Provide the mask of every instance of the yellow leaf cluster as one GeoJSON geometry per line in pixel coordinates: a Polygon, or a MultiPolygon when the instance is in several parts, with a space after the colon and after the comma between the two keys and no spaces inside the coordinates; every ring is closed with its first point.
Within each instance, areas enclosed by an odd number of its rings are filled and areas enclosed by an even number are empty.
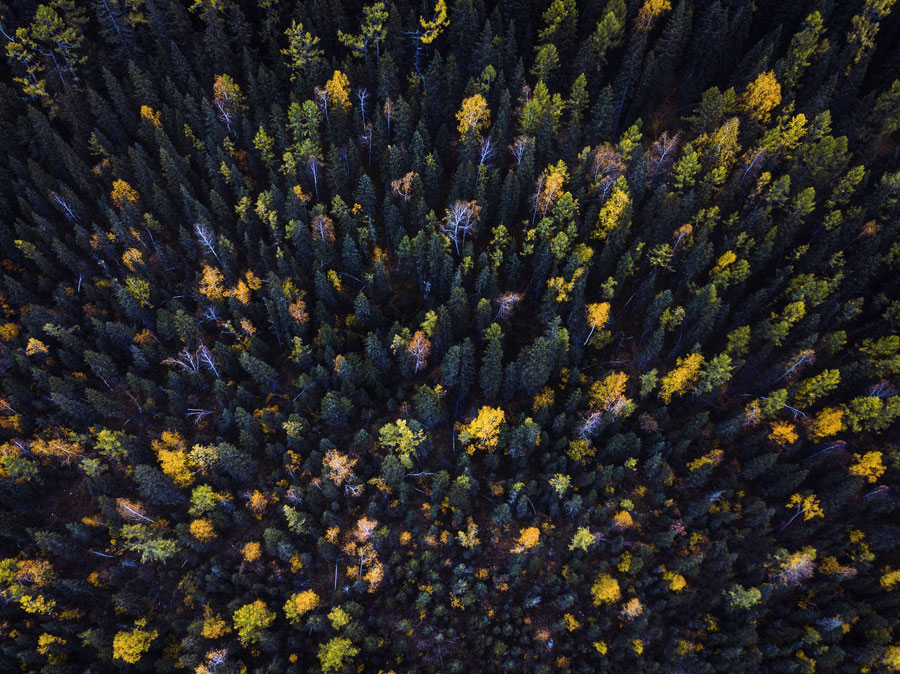
{"type": "Polygon", "coordinates": [[[630,205],[630,197],[624,190],[617,187],[601,209],[598,218],[597,224],[592,234],[592,238],[604,240],[620,226],[627,211],[630,205]]]}
{"type": "Polygon", "coordinates": [[[671,4],[670,0],[646,0],[641,7],[635,21],[635,25],[638,30],[650,30],[655,20],[665,12],[671,9],[671,4]]]}
{"type": "Polygon", "coordinates": [[[623,605],[621,613],[624,618],[629,621],[633,620],[643,613],[643,608],[641,602],[637,597],[633,597],[623,605]]]}
{"type": "Polygon", "coordinates": [[[131,664],[137,663],[141,658],[144,653],[148,651],[152,642],[158,635],[157,630],[150,631],[139,629],[135,629],[130,631],[121,631],[116,634],[113,641],[113,658],[122,660],[131,664]]]}
{"type": "Polygon", "coordinates": [[[695,353],[678,359],[676,367],[661,379],[660,388],[660,393],[666,404],[670,403],[673,395],[682,393],[693,388],[700,374],[700,370],[705,358],[700,354],[695,353]]]}
{"type": "Polygon", "coordinates": [[[204,638],[213,639],[223,636],[232,630],[225,621],[218,614],[214,614],[207,608],[206,614],[201,634],[204,638]]]}
{"type": "Polygon", "coordinates": [[[468,424],[464,426],[460,435],[461,441],[468,446],[466,450],[467,454],[473,454],[477,448],[491,452],[499,445],[499,433],[501,425],[505,422],[505,413],[503,409],[486,406],[482,406],[476,417],[468,424]]]}
{"type": "Polygon", "coordinates": [[[593,329],[602,329],[607,323],[609,319],[610,309],[610,304],[607,302],[586,304],[587,324],[593,329]]]}
{"type": "Polygon", "coordinates": [[[248,542],[242,549],[242,556],[246,562],[254,562],[261,558],[261,547],[259,542],[248,542]]]}
{"type": "Polygon", "coordinates": [[[608,574],[604,573],[598,576],[591,588],[591,592],[593,599],[593,603],[598,606],[603,604],[616,602],[620,599],[621,595],[620,587],[618,581],[608,574]]]}
{"type": "Polygon", "coordinates": [[[160,113],[159,111],[155,111],[152,107],[145,105],[141,105],[140,112],[141,117],[147,120],[157,127],[161,127],[162,125],[160,113]]]}
{"type": "Polygon", "coordinates": [[[776,422],[771,425],[771,430],[768,437],[781,446],[792,444],[798,439],[798,435],[793,424],[786,422],[776,422]]]}
{"type": "Polygon", "coordinates": [[[880,580],[880,584],[884,589],[889,591],[893,589],[895,586],[900,585],[900,570],[891,570],[888,568],[880,580]]]}
{"type": "Polygon", "coordinates": [[[345,74],[338,70],[335,70],[331,79],[326,82],[325,89],[328,94],[328,99],[332,106],[336,107],[340,106],[344,111],[348,111],[351,107],[349,96],[350,87],[349,80],[345,74]]]}
{"type": "Polygon", "coordinates": [[[798,493],[794,493],[785,508],[792,508],[797,507],[801,513],[802,511],[804,522],[815,518],[824,518],[824,513],[820,505],[818,498],[814,495],[803,496],[798,493]]]}
{"type": "Polygon", "coordinates": [[[515,553],[521,553],[538,545],[540,537],[540,530],[536,527],[530,527],[522,530],[518,539],[517,540],[517,545],[509,551],[515,553]]]}
{"type": "Polygon", "coordinates": [[[48,353],[48,347],[42,342],[34,338],[29,338],[25,351],[27,355],[43,355],[48,353]]]}
{"type": "Polygon", "coordinates": [[[296,624],[303,615],[319,606],[320,600],[317,594],[312,590],[307,590],[292,595],[284,605],[284,610],[286,615],[290,622],[296,624]]]}
{"type": "Polygon", "coordinates": [[[663,573],[663,578],[669,585],[670,590],[674,592],[681,592],[686,586],[686,580],[682,575],[671,571],[667,571],[663,573]]]}
{"type": "Polygon", "coordinates": [[[328,617],[331,622],[334,629],[338,630],[350,623],[350,615],[340,606],[336,606],[329,612],[328,617]]]}
{"type": "Polygon", "coordinates": [[[115,206],[121,210],[129,204],[137,202],[139,198],[138,192],[123,180],[118,179],[113,182],[113,187],[110,196],[115,206]]]}
{"type": "Polygon", "coordinates": [[[122,261],[129,270],[134,271],[136,265],[143,264],[143,257],[141,251],[132,247],[125,251],[122,256],[122,261]]]}
{"type": "Polygon", "coordinates": [[[189,528],[192,535],[199,540],[204,541],[212,540],[216,538],[216,534],[212,522],[206,518],[200,518],[192,521],[189,528]]]}
{"type": "Polygon", "coordinates": [[[857,462],[849,468],[849,472],[853,475],[866,478],[868,482],[873,483],[885,472],[885,467],[882,462],[882,453],[878,451],[871,451],[864,454],[865,455],[854,454],[854,460],[857,462]]]}
{"type": "Polygon", "coordinates": [[[755,116],[760,121],[764,120],[769,114],[781,101],[781,87],[772,70],[759,75],[747,88],[741,98],[741,104],[744,109],[755,116]]]}
{"type": "Polygon", "coordinates": [[[835,407],[823,408],[816,416],[810,426],[809,434],[812,439],[818,439],[832,436],[839,432],[842,428],[843,411],[839,408],[835,407]]]}
{"type": "Polygon", "coordinates": [[[461,108],[456,115],[458,122],[458,130],[462,137],[464,138],[470,134],[478,134],[490,124],[490,111],[486,100],[483,95],[479,93],[467,98],[463,100],[461,108]]]}
{"type": "Polygon", "coordinates": [[[157,454],[163,472],[179,487],[187,487],[193,483],[194,477],[190,470],[189,456],[186,452],[185,440],[176,432],[165,431],[159,440],[153,441],[151,446],[157,454]]]}
{"type": "Polygon", "coordinates": [[[575,440],[570,440],[566,450],[566,455],[573,461],[584,463],[587,459],[592,458],[596,453],[596,449],[586,440],[580,438],[575,440]]]}
{"type": "Polygon", "coordinates": [[[478,528],[471,516],[467,521],[467,531],[458,531],[457,536],[460,543],[463,547],[471,549],[480,544],[480,540],[477,538],[478,528]]]}

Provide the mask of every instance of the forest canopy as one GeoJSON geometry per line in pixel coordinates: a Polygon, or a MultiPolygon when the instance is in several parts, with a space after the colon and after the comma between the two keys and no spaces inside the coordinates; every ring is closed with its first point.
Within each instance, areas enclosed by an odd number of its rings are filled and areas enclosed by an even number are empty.
{"type": "Polygon", "coordinates": [[[343,0],[0,0],[0,631],[0,671],[193,673],[608,672],[900,672],[900,150],[900,12],[894,0],[599,0],[433,0],[354,3],[343,0]]]}

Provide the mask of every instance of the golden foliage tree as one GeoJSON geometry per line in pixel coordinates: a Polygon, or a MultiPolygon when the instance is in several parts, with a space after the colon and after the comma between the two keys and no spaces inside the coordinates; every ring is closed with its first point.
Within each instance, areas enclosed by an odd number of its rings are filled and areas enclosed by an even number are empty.
{"type": "Polygon", "coordinates": [[[130,664],[136,664],[141,658],[149,649],[152,642],[158,636],[158,632],[155,630],[150,631],[142,629],[143,625],[141,625],[130,631],[121,631],[116,634],[113,640],[113,658],[122,660],[130,664]]]}
{"type": "Polygon", "coordinates": [[[504,410],[484,405],[473,420],[468,424],[463,426],[459,436],[462,443],[467,446],[466,450],[467,454],[473,454],[476,449],[484,450],[490,452],[498,447],[500,429],[506,418],[504,410]]]}
{"type": "Polygon", "coordinates": [[[619,584],[617,580],[608,574],[602,573],[596,579],[591,588],[591,593],[594,605],[600,605],[617,602],[621,597],[621,592],[619,584]]]}
{"type": "Polygon", "coordinates": [[[740,100],[741,107],[760,121],[764,121],[770,113],[781,101],[781,86],[775,76],[773,71],[768,71],[759,75],[747,88],[740,100]]]}
{"type": "Polygon", "coordinates": [[[259,640],[261,631],[272,624],[276,618],[276,614],[270,611],[263,600],[256,600],[239,608],[233,614],[234,626],[242,643],[248,645],[255,643],[259,640]]]}
{"type": "Polygon", "coordinates": [[[695,385],[700,375],[700,370],[705,358],[700,354],[691,354],[678,360],[675,368],[665,375],[660,382],[660,394],[667,405],[673,396],[692,389],[695,385]]]}
{"type": "Polygon", "coordinates": [[[490,110],[484,95],[477,93],[463,100],[462,105],[456,116],[458,123],[458,130],[460,134],[464,139],[472,135],[480,135],[481,131],[487,128],[490,124],[490,110]]]}
{"type": "Polygon", "coordinates": [[[298,624],[302,616],[318,607],[320,603],[318,595],[312,590],[307,590],[291,595],[284,606],[285,613],[289,621],[293,624],[298,624]]]}
{"type": "Polygon", "coordinates": [[[125,181],[117,178],[113,183],[113,188],[110,195],[112,202],[118,209],[123,210],[129,205],[136,203],[139,199],[139,193],[125,181]]]}

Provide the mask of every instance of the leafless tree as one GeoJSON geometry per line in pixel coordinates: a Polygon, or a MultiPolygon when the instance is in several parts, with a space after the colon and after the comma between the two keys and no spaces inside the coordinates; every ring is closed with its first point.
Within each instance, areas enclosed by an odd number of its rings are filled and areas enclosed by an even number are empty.
{"type": "Polygon", "coordinates": [[[480,148],[479,165],[483,165],[488,166],[495,153],[495,147],[490,136],[488,136],[483,141],[480,148]]]}
{"type": "Polygon", "coordinates": [[[594,153],[592,168],[593,179],[602,200],[606,199],[619,176],[623,175],[625,171],[625,166],[618,152],[608,143],[603,143],[597,147],[594,153]]]}
{"type": "Polygon", "coordinates": [[[183,370],[197,374],[200,368],[200,361],[199,357],[189,351],[185,346],[177,356],[164,359],[161,364],[181,367],[183,370]]]}
{"type": "Polygon", "coordinates": [[[505,292],[498,296],[497,301],[499,306],[497,316],[504,319],[508,318],[514,310],[517,304],[521,301],[522,297],[521,293],[509,291],[510,292],[505,292]]]}
{"type": "Polygon", "coordinates": [[[454,241],[457,255],[460,255],[460,237],[464,248],[466,235],[475,232],[479,220],[481,208],[476,201],[466,201],[456,200],[451,208],[447,210],[446,218],[440,229],[454,241]]]}
{"type": "Polygon", "coordinates": [[[194,232],[198,239],[202,247],[206,248],[216,259],[219,263],[220,266],[224,266],[216,253],[214,245],[215,243],[215,237],[211,230],[203,223],[197,221],[194,225],[194,232]]]}
{"type": "Polygon", "coordinates": [[[214,357],[212,351],[205,346],[201,344],[197,350],[196,354],[202,364],[213,373],[216,378],[219,379],[219,374],[216,367],[214,357]]]}
{"type": "Polygon", "coordinates": [[[70,221],[74,221],[78,220],[78,217],[65,199],[55,192],[51,192],[50,195],[51,199],[62,209],[65,218],[70,221]]]}
{"type": "Polygon", "coordinates": [[[316,197],[317,201],[318,199],[317,185],[321,168],[321,160],[314,155],[311,155],[307,161],[306,168],[313,180],[316,197]]]}
{"type": "Polygon", "coordinates": [[[652,144],[648,161],[649,176],[653,177],[660,173],[668,172],[671,168],[675,158],[680,136],[679,132],[670,137],[666,131],[652,144]]]}
{"type": "Polygon", "coordinates": [[[366,105],[369,98],[369,94],[368,90],[364,87],[357,88],[356,95],[359,103],[362,121],[364,125],[366,122],[366,105]]]}
{"type": "Polygon", "coordinates": [[[513,144],[508,147],[516,162],[518,166],[521,163],[527,146],[530,139],[525,136],[520,136],[515,140],[513,144]]]}

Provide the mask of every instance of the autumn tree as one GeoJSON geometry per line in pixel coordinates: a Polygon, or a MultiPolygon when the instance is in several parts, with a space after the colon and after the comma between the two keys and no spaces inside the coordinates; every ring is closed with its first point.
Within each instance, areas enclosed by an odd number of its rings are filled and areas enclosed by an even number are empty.
{"type": "Polygon", "coordinates": [[[291,26],[286,29],[284,34],[288,37],[288,47],[281,50],[290,71],[290,79],[293,83],[297,78],[303,78],[321,62],[324,51],[319,47],[320,39],[304,29],[303,24],[292,21],[291,26]]]}
{"type": "Polygon", "coordinates": [[[585,305],[587,317],[587,323],[590,327],[590,330],[582,345],[587,345],[591,337],[596,329],[603,329],[609,320],[610,306],[609,302],[603,302],[599,303],[594,303],[585,305]]]}
{"type": "Polygon", "coordinates": [[[414,365],[415,373],[426,364],[428,356],[431,351],[431,344],[422,330],[415,332],[406,349],[407,356],[414,365]]]}
{"type": "Polygon", "coordinates": [[[482,130],[486,129],[490,124],[490,111],[488,107],[487,102],[483,95],[479,93],[463,100],[461,108],[456,115],[458,122],[458,130],[461,136],[464,140],[473,136],[479,136],[482,130]]]}
{"type": "Polygon", "coordinates": [[[251,603],[243,605],[234,612],[233,619],[234,626],[242,643],[246,645],[258,642],[262,631],[273,623],[276,617],[275,613],[270,611],[263,600],[256,600],[251,603]]]}
{"type": "Polygon", "coordinates": [[[764,121],[770,113],[781,101],[781,87],[772,70],[759,75],[747,88],[739,101],[743,109],[760,121],[764,121]]]}
{"type": "Polygon", "coordinates": [[[484,450],[491,453],[498,447],[500,430],[506,419],[505,413],[502,409],[486,406],[482,406],[474,419],[460,428],[459,437],[461,442],[467,446],[466,453],[471,454],[478,450],[484,450]]]}
{"type": "Polygon", "coordinates": [[[347,661],[353,658],[359,653],[359,649],[352,645],[351,640],[343,637],[334,637],[329,641],[320,645],[318,655],[322,671],[326,674],[340,670],[345,665],[347,661]]]}
{"type": "Polygon", "coordinates": [[[635,27],[639,30],[650,30],[657,18],[667,11],[671,9],[671,4],[670,0],[645,0],[639,11],[635,21],[635,27]]]}
{"type": "Polygon", "coordinates": [[[232,127],[235,123],[237,115],[241,113],[245,106],[244,97],[239,87],[229,75],[221,74],[215,76],[213,87],[213,101],[218,114],[218,118],[225,124],[229,132],[233,131],[232,127]]]}
{"type": "Polygon", "coordinates": [[[369,48],[370,44],[374,44],[376,52],[376,61],[380,60],[380,46],[388,34],[385,25],[385,21],[388,17],[388,13],[383,2],[379,2],[363,7],[363,20],[358,34],[348,34],[338,30],[338,38],[341,43],[352,50],[352,54],[357,57],[364,57],[369,48]]]}
{"type": "Polygon", "coordinates": [[[136,664],[149,649],[152,643],[158,635],[158,631],[141,629],[146,626],[146,621],[139,621],[136,627],[129,631],[121,631],[116,634],[113,640],[113,658],[122,660],[130,664],[136,664]]]}
{"type": "Polygon", "coordinates": [[[702,354],[692,354],[677,360],[676,367],[660,379],[660,394],[667,405],[675,394],[681,394],[693,388],[700,376],[701,367],[704,361],[702,354]]]}

